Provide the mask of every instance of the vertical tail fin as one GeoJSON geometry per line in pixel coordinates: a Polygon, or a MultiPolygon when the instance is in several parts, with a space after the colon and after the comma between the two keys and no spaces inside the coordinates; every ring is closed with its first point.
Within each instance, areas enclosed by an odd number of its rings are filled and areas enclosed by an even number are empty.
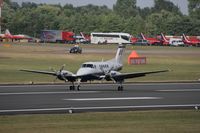
{"type": "Polygon", "coordinates": [[[165,42],[169,42],[168,41],[164,35],[165,34],[161,33],[161,37],[165,42]]]}
{"type": "Polygon", "coordinates": [[[187,42],[188,42],[188,40],[186,36],[185,35],[184,33],[183,35],[183,40],[187,42]]]}
{"type": "Polygon", "coordinates": [[[9,30],[7,29],[6,28],[5,34],[10,36],[11,34],[9,30]]]}
{"type": "Polygon", "coordinates": [[[141,35],[141,36],[143,40],[146,40],[146,38],[142,32],[141,35]]]}
{"type": "Polygon", "coordinates": [[[84,39],[86,39],[83,33],[81,31],[80,34],[83,38],[84,39]]]}
{"type": "Polygon", "coordinates": [[[123,54],[125,49],[125,45],[121,44],[119,44],[117,52],[115,58],[116,62],[120,64],[123,64],[123,54]]]}

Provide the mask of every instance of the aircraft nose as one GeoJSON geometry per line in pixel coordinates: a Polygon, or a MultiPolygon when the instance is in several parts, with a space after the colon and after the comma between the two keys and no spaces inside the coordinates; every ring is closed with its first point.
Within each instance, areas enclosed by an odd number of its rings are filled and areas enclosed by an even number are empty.
{"type": "Polygon", "coordinates": [[[77,72],[76,76],[77,75],[78,76],[87,75],[91,73],[91,69],[89,68],[80,68],[77,72]]]}

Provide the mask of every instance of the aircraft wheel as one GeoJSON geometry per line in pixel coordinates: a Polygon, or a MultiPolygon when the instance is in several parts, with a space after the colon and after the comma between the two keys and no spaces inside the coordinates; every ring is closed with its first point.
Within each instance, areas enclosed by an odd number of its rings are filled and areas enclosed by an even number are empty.
{"type": "Polygon", "coordinates": [[[80,85],[78,85],[77,88],[78,91],[80,91],[80,85]]]}
{"type": "Polygon", "coordinates": [[[119,86],[118,89],[118,91],[123,91],[123,86],[119,86]]]}
{"type": "Polygon", "coordinates": [[[73,91],[71,90],[75,90],[75,86],[70,86],[70,90],[73,91]]]}
{"type": "Polygon", "coordinates": [[[72,90],[72,86],[69,86],[70,92],[72,90]]]}

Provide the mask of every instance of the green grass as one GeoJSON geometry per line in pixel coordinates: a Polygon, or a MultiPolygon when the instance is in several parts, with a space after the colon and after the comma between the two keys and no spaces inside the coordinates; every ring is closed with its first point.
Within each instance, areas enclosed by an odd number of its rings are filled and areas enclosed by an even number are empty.
{"type": "Polygon", "coordinates": [[[162,110],[164,111],[141,111],[129,112],[95,113],[70,114],[52,115],[30,115],[8,116],[0,116],[0,132],[3,133],[56,133],[54,132],[63,133],[108,133],[106,132],[113,133],[172,133],[200,133],[200,112],[193,110],[174,110],[168,111],[162,110]]]}
{"type": "MultiPolygon", "coordinates": [[[[0,83],[28,83],[29,81],[40,82],[52,82],[54,79],[54,77],[43,75],[37,74],[33,74],[17,71],[22,68],[32,69],[47,70],[51,67],[59,70],[62,65],[66,64],[65,70],[66,69],[75,73],[82,63],[88,61],[99,61],[114,58],[117,47],[116,45],[82,45],[83,51],[86,50],[95,49],[100,51],[104,51],[108,50],[111,52],[92,52],[84,53],[80,55],[68,54],[67,50],[73,45],[59,44],[19,44],[13,44],[8,48],[0,44],[0,83]]],[[[126,53],[124,59],[124,66],[122,72],[148,71],[156,70],[169,69],[173,71],[165,73],[150,75],[145,77],[127,80],[132,82],[135,81],[161,81],[198,80],[200,77],[200,48],[190,47],[186,48],[178,47],[180,48],[172,47],[155,47],[133,46],[127,46],[126,50],[130,51],[126,53]],[[135,50],[142,56],[147,56],[147,65],[127,65],[127,58],[131,51],[131,50],[135,50]]]]}
{"type": "MultiPolygon", "coordinates": [[[[200,112],[192,110],[175,110],[167,111],[143,111],[112,113],[84,113],[80,114],[40,115],[26,115],[4,116],[0,116],[0,133],[53,133],[57,132],[62,133],[103,133],[107,132],[112,133],[141,133],[186,133],[200,133],[200,112]]],[[[93,49],[110,50],[110,53],[84,53],[81,55],[71,55],[66,53],[66,50],[73,45],[53,44],[48,44],[44,45],[36,44],[13,44],[10,48],[4,47],[0,44],[0,83],[28,83],[29,81],[42,82],[53,82],[54,77],[37,74],[31,74],[18,71],[19,69],[23,68],[45,70],[49,70],[50,66],[58,70],[63,64],[66,64],[66,69],[75,72],[79,68],[80,64],[86,61],[96,61],[104,59],[105,60],[114,57],[116,49],[116,45],[82,45],[83,49],[93,49]]],[[[156,74],[147,76],[143,78],[132,79],[127,81],[163,81],[192,80],[196,80],[200,78],[200,49],[191,47],[191,48],[158,47],[152,47],[128,46],[126,50],[137,50],[141,56],[147,56],[147,65],[128,65],[127,62],[128,53],[126,53],[124,60],[124,67],[122,72],[142,71],[168,69],[174,70],[167,73],[156,74]],[[165,53],[169,51],[169,55],[165,53]]]]}

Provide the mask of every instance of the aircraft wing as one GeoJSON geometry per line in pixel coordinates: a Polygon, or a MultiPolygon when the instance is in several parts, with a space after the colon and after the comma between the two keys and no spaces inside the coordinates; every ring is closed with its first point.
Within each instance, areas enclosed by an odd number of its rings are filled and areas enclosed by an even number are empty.
{"type": "Polygon", "coordinates": [[[168,72],[170,70],[161,70],[157,71],[152,71],[140,72],[128,73],[124,73],[116,75],[113,75],[112,78],[116,81],[121,81],[125,79],[133,78],[145,76],[148,74],[160,73],[164,72],[168,72]]]}
{"type": "Polygon", "coordinates": [[[37,73],[50,75],[56,76],[56,72],[44,71],[34,70],[24,69],[19,70],[22,71],[26,72],[37,73]]]}

